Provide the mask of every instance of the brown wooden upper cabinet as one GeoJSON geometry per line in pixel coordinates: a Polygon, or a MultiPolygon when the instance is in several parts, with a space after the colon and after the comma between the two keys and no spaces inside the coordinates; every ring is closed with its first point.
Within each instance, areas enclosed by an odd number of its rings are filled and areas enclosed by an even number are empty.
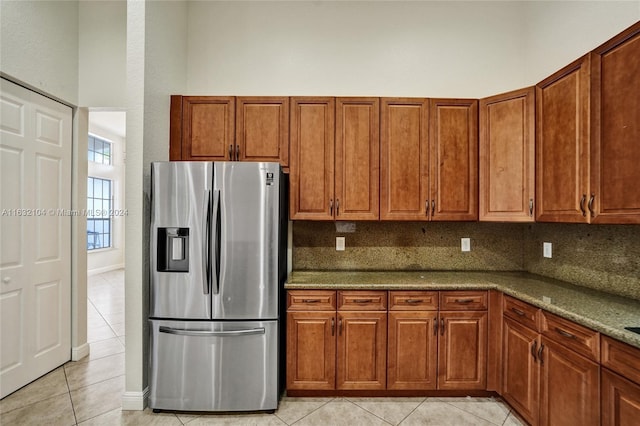
{"type": "Polygon", "coordinates": [[[284,167],[288,167],[289,163],[289,97],[236,97],[236,143],[235,160],[244,161],[279,162],[284,167]]]}
{"type": "Polygon", "coordinates": [[[486,98],[480,100],[479,180],[480,184],[479,209],[479,217],[481,221],[534,222],[535,174],[535,88],[531,87],[486,98]]]}
{"type": "Polygon", "coordinates": [[[171,101],[170,160],[206,161],[227,161],[231,159],[231,152],[234,147],[235,109],[235,97],[203,96],[185,96],[173,95],[171,101]]]}
{"type": "Polygon", "coordinates": [[[382,98],[381,113],[381,133],[380,142],[381,148],[380,171],[380,219],[385,220],[427,220],[430,214],[429,203],[429,189],[428,112],[428,100],[417,98],[382,98]]]}
{"type": "Polygon", "coordinates": [[[379,216],[379,98],[344,98],[296,97],[291,99],[291,146],[290,211],[291,219],[314,220],[377,220],[379,216]]]}
{"type": "Polygon", "coordinates": [[[592,223],[640,223],[640,123],[640,22],[594,50],[591,60],[592,93],[591,138],[590,214],[592,223]]]}
{"type": "Polygon", "coordinates": [[[549,77],[536,86],[536,132],[537,144],[536,203],[536,220],[544,222],[612,223],[640,223],[640,168],[636,167],[640,160],[640,41],[640,23],[637,23],[598,48],[549,77]]]}
{"type": "Polygon", "coordinates": [[[288,97],[233,97],[207,96],[187,96],[173,95],[171,102],[170,159],[192,161],[267,161],[280,162],[283,167],[288,167],[289,147],[289,104],[288,97]]]}
{"type": "Polygon", "coordinates": [[[460,99],[382,98],[381,139],[381,220],[478,220],[478,100],[460,99]]]}
{"type": "Polygon", "coordinates": [[[430,122],[429,137],[431,153],[431,180],[431,220],[463,221],[471,221],[478,220],[478,100],[472,99],[430,99],[430,122]]]}

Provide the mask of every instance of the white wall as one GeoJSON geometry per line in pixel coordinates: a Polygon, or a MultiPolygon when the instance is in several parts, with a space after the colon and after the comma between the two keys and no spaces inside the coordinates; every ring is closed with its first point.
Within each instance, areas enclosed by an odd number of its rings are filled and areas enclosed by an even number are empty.
{"type": "Polygon", "coordinates": [[[127,156],[126,169],[127,191],[126,201],[129,214],[126,223],[126,237],[127,259],[125,271],[125,304],[126,328],[125,393],[122,400],[123,409],[143,409],[146,398],[149,344],[147,323],[149,288],[149,255],[148,250],[150,161],[168,160],[169,146],[169,94],[186,93],[187,11],[185,2],[147,2],[129,1],[127,8],[127,156]]]}
{"type": "Polygon", "coordinates": [[[78,105],[78,3],[74,1],[61,2],[47,1],[24,1],[2,0],[0,4],[0,71],[13,79],[48,95],[73,105],[78,105]]]}
{"type": "Polygon", "coordinates": [[[587,53],[636,22],[640,20],[640,0],[630,1],[609,1],[527,2],[525,7],[526,37],[523,50],[527,52],[525,72],[525,79],[533,85],[587,53]]]}
{"type": "Polygon", "coordinates": [[[79,66],[78,71],[79,105],[93,107],[124,107],[126,102],[125,88],[126,83],[126,0],[109,0],[107,1],[79,1],[79,46],[79,66]]]}
{"type": "Polygon", "coordinates": [[[481,97],[524,86],[525,57],[522,6],[519,2],[290,2],[261,1],[257,2],[189,2],[189,49],[188,86],[189,94],[252,95],[325,95],[463,97],[481,97]]]}
{"type": "MultiPolygon", "coordinates": [[[[125,199],[125,139],[120,136],[100,127],[91,121],[93,112],[89,112],[89,133],[112,142],[112,165],[105,165],[88,161],[88,176],[112,180],[113,184],[112,193],[114,200],[113,210],[126,210],[125,199]]],[[[114,215],[112,219],[112,248],[87,251],[87,271],[90,275],[124,267],[125,259],[124,233],[125,215],[114,215]]]]}

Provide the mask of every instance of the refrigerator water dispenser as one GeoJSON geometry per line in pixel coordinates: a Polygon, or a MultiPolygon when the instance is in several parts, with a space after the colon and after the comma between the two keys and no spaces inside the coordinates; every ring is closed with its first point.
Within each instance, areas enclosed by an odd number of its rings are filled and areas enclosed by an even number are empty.
{"type": "Polygon", "coordinates": [[[159,228],[157,230],[157,272],[189,272],[189,228],[178,228],[174,227],[168,228],[159,228]]]}

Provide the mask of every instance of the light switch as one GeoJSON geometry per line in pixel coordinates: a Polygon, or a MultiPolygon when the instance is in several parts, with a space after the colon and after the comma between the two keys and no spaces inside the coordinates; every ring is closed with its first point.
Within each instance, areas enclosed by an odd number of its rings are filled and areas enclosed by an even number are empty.
{"type": "Polygon", "coordinates": [[[467,252],[471,251],[470,242],[470,238],[461,238],[461,251],[463,252],[467,252]]]}
{"type": "Polygon", "coordinates": [[[344,251],[345,249],[345,237],[336,237],[336,250],[339,251],[344,251]]]}

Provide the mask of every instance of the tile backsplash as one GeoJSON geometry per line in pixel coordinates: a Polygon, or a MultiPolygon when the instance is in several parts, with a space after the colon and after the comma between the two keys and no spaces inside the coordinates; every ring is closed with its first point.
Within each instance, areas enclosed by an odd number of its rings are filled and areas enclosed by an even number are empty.
{"type": "Polygon", "coordinates": [[[337,232],[335,222],[295,221],[293,225],[293,268],[300,270],[468,270],[491,271],[525,271],[640,300],[640,225],[614,225],[536,224],[517,224],[474,222],[356,222],[356,231],[352,233],[337,232]],[[543,242],[552,242],[552,258],[544,258],[542,254],[543,242]],[[471,238],[471,252],[461,252],[461,238],[471,238]],[[336,251],[336,236],[345,236],[345,251],[336,251]]]}
{"type": "Polygon", "coordinates": [[[293,225],[293,268],[300,270],[308,269],[323,270],[337,269],[344,270],[475,270],[518,271],[523,270],[523,248],[522,243],[524,228],[519,224],[506,224],[451,222],[356,222],[356,231],[352,233],[338,233],[334,222],[295,221],[293,225]],[[461,240],[464,236],[471,239],[471,252],[461,252],[461,240]],[[345,236],[346,251],[336,251],[336,236],[345,236]]]}
{"type": "Polygon", "coordinates": [[[536,223],[526,226],[524,233],[524,269],[530,272],[592,288],[640,300],[640,225],[610,225],[554,224],[536,223]],[[552,242],[552,258],[543,258],[543,242],[552,242]]]}

